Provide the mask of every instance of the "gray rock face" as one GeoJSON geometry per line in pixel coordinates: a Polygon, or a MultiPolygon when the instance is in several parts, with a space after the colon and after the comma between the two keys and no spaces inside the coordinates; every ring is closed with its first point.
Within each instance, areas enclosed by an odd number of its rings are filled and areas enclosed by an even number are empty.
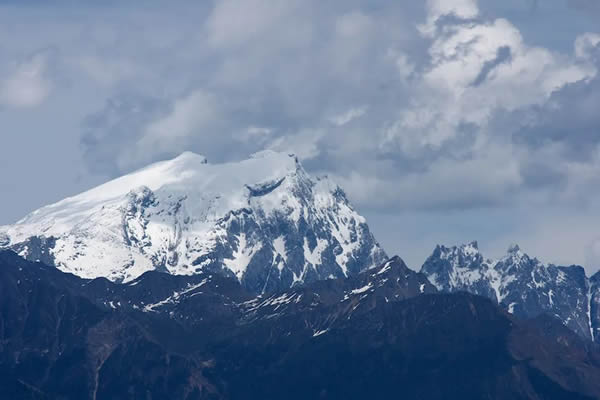
{"type": "Polygon", "coordinates": [[[207,271],[237,278],[245,288],[255,293],[271,292],[318,280],[353,276],[364,270],[382,263],[387,257],[371,233],[365,219],[354,210],[342,189],[325,178],[314,178],[307,174],[295,156],[267,151],[237,163],[210,165],[202,156],[186,153],[175,159],[155,164],[86,192],[38,210],[12,226],[0,227],[0,245],[12,249],[29,260],[40,261],[84,278],[104,277],[117,282],[129,282],[145,272],[154,270],[181,275],[189,275],[207,271]]]}
{"type": "Polygon", "coordinates": [[[592,331],[596,342],[600,343],[600,271],[590,278],[588,284],[590,288],[589,296],[590,298],[590,316],[592,331]]]}
{"type": "Polygon", "coordinates": [[[423,266],[421,272],[427,275],[429,280],[441,291],[447,292],[460,291],[464,291],[490,298],[496,299],[496,293],[491,285],[486,274],[490,271],[487,267],[486,261],[479,252],[477,242],[473,242],[459,247],[453,247],[437,246],[432,254],[427,260],[423,266]]]}
{"type": "Polygon", "coordinates": [[[450,247],[438,246],[420,269],[440,291],[449,292],[465,291],[487,297],[499,303],[509,312],[520,318],[531,318],[546,314],[557,318],[582,337],[600,342],[599,326],[600,316],[598,309],[600,302],[600,274],[588,280],[583,268],[579,266],[564,266],[546,265],[522,252],[518,245],[511,246],[505,256],[498,260],[485,259],[478,250],[477,242],[465,245],[450,247]]]}
{"type": "Polygon", "coordinates": [[[4,233],[1,233],[0,231],[0,248],[5,248],[9,246],[10,244],[10,237],[4,233]]]}

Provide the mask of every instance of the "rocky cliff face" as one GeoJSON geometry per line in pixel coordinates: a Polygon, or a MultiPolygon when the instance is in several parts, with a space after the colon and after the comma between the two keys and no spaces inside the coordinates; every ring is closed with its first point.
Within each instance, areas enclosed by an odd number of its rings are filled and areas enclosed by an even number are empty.
{"type": "Polygon", "coordinates": [[[11,249],[30,260],[43,262],[85,278],[105,277],[114,281],[129,282],[147,271],[153,270],[186,275],[209,271],[237,278],[245,287],[255,293],[270,292],[317,280],[351,276],[382,262],[387,257],[371,233],[365,219],[354,210],[342,190],[326,178],[314,178],[308,175],[294,155],[264,152],[238,163],[212,165],[202,156],[186,153],[173,160],[158,163],[32,213],[12,226],[0,227],[0,248],[11,249]]]}
{"type": "Polygon", "coordinates": [[[599,274],[589,280],[581,266],[563,266],[547,265],[527,255],[516,245],[510,247],[506,255],[498,260],[485,259],[480,253],[476,241],[465,245],[450,247],[438,246],[420,269],[438,289],[445,292],[464,291],[484,296],[494,300],[515,316],[523,318],[530,318],[545,314],[558,318],[563,324],[587,339],[600,340],[598,307],[600,301],[598,290],[599,274]]]}

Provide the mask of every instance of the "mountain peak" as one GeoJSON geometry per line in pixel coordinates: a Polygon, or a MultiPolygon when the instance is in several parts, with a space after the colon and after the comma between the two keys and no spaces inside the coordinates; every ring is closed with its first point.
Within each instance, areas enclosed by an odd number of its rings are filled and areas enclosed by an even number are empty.
{"type": "Polygon", "coordinates": [[[584,337],[600,341],[596,332],[599,325],[595,321],[599,314],[594,307],[595,298],[600,299],[598,285],[600,274],[587,280],[583,267],[573,266],[560,266],[545,264],[523,252],[518,245],[512,244],[508,249],[507,254],[497,260],[485,260],[478,252],[476,256],[468,256],[472,252],[477,251],[474,244],[448,248],[438,246],[420,269],[439,290],[447,292],[464,291],[487,297],[503,305],[508,312],[518,317],[533,318],[545,313],[559,318],[564,324],[584,337]]]}
{"type": "Polygon", "coordinates": [[[396,255],[392,257],[383,264],[379,266],[374,268],[377,274],[382,274],[388,271],[399,271],[401,272],[410,271],[410,270],[401,257],[396,255]]]}
{"type": "Polygon", "coordinates": [[[477,256],[479,253],[478,243],[477,241],[473,241],[466,244],[461,245],[460,248],[463,253],[467,256],[477,256]]]}
{"type": "Polygon", "coordinates": [[[461,257],[473,258],[477,258],[479,255],[478,241],[473,241],[465,244],[456,245],[449,247],[442,245],[437,245],[432,255],[434,257],[440,257],[446,259],[463,258],[461,257]]]}
{"type": "Polygon", "coordinates": [[[149,270],[189,275],[209,271],[235,277],[248,289],[259,293],[284,289],[297,284],[316,280],[350,276],[381,262],[387,257],[371,233],[364,218],[357,213],[337,186],[327,179],[313,179],[303,168],[295,155],[265,150],[241,161],[209,165],[205,157],[191,152],[185,152],[173,159],[155,163],[80,194],[39,209],[12,226],[0,227],[0,245],[7,246],[34,261],[41,258],[63,270],[86,278],[105,277],[115,281],[130,281],[149,270]]]}
{"type": "Polygon", "coordinates": [[[520,252],[521,250],[520,246],[518,244],[514,243],[510,245],[507,251],[508,254],[515,254],[520,252]]]}

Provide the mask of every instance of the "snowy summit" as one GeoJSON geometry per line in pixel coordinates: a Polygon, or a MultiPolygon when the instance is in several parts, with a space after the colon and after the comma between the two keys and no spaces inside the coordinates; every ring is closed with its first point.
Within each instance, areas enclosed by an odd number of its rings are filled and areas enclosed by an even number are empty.
{"type": "Polygon", "coordinates": [[[351,275],[380,263],[387,257],[370,232],[365,220],[352,207],[341,189],[326,178],[311,178],[294,155],[265,151],[240,162],[210,165],[205,157],[187,152],[172,160],[160,162],[35,211],[13,225],[0,227],[0,248],[11,248],[28,259],[49,263],[64,271],[86,278],[105,277],[114,281],[129,282],[149,270],[158,270],[174,274],[192,274],[207,270],[234,276],[247,288],[258,293],[286,288],[298,283],[351,275]]]}

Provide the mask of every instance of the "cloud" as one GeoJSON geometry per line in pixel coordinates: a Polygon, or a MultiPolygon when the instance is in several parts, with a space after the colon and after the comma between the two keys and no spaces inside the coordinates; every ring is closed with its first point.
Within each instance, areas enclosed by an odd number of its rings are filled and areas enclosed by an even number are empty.
{"type": "Polygon", "coordinates": [[[337,126],[343,126],[358,118],[359,118],[366,114],[368,107],[363,105],[362,107],[352,108],[345,112],[334,116],[329,119],[331,123],[337,126]]]}
{"type": "Polygon", "coordinates": [[[588,32],[577,37],[575,41],[575,53],[576,57],[583,59],[590,59],[599,54],[597,48],[600,43],[600,34],[588,32]]]}
{"type": "MultiPolygon", "coordinates": [[[[301,3],[295,0],[276,0],[268,2],[261,0],[224,0],[216,3],[214,8],[206,23],[209,44],[218,48],[234,48],[249,43],[255,43],[269,35],[270,31],[283,20],[296,21],[293,17],[296,12],[306,10],[301,7],[301,3]]],[[[280,32],[276,39],[284,41],[298,37],[292,33],[298,26],[293,23],[288,32],[280,32]]],[[[267,38],[272,43],[274,38],[267,38]]]]}
{"type": "Polygon", "coordinates": [[[462,20],[466,20],[476,18],[479,14],[479,8],[476,0],[427,0],[426,7],[428,16],[427,21],[425,24],[419,26],[421,33],[427,36],[434,36],[437,32],[437,24],[442,18],[455,17],[462,20]]]}
{"type": "MultiPolygon", "coordinates": [[[[48,131],[47,138],[62,138],[49,153],[59,151],[80,134],[80,159],[93,174],[114,177],[149,163],[189,150],[206,155],[211,162],[237,160],[264,148],[298,153],[312,174],[326,173],[338,180],[363,214],[396,215],[400,227],[405,217],[416,215],[412,228],[450,235],[452,241],[489,235],[503,227],[507,236],[497,237],[502,252],[508,242],[531,237],[531,249],[543,251],[544,245],[583,262],[584,248],[595,237],[596,204],[600,199],[600,156],[598,148],[598,48],[600,33],[593,24],[595,1],[571,0],[570,5],[586,12],[569,12],[565,3],[552,7],[539,1],[537,13],[545,19],[533,18],[527,9],[538,2],[454,0],[407,1],[227,0],[211,2],[186,2],[175,7],[151,0],[142,12],[131,1],[91,6],[82,2],[62,7],[13,7],[0,14],[0,96],[4,129],[19,134],[30,128],[29,137],[48,131]],[[554,243],[551,236],[561,237],[568,246],[554,243]],[[435,219],[447,215],[443,229],[435,219]],[[460,221],[471,218],[469,226],[460,221]]],[[[39,199],[46,203],[92,183],[87,174],[80,184],[39,199]]],[[[401,236],[412,250],[411,234],[401,236]]],[[[385,233],[396,239],[397,229],[385,233]]],[[[31,168],[42,168],[31,159],[31,168]]]]}
{"type": "Polygon", "coordinates": [[[153,159],[153,155],[159,152],[166,154],[176,154],[185,149],[192,148],[218,162],[231,158],[241,158],[247,156],[246,152],[255,152],[259,150],[273,137],[273,131],[267,128],[263,129],[252,126],[245,125],[251,116],[243,113],[251,113],[251,110],[235,109],[240,105],[223,97],[205,90],[199,89],[173,101],[170,105],[168,113],[148,123],[142,130],[139,138],[136,142],[132,153],[122,158],[121,166],[129,162],[136,164],[148,163],[153,159]],[[237,119],[236,113],[242,116],[242,121],[237,119]],[[241,151],[231,148],[236,144],[241,151]]]}
{"type": "Polygon", "coordinates": [[[322,130],[303,130],[296,133],[278,137],[275,139],[268,145],[269,149],[282,152],[294,153],[295,154],[306,162],[320,155],[322,148],[319,146],[322,139],[326,134],[326,132],[322,130]]]}
{"type": "Polygon", "coordinates": [[[130,79],[137,75],[137,79],[144,72],[143,69],[126,59],[118,59],[102,58],[90,55],[86,55],[78,58],[72,61],[91,78],[102,85],[114,85],[125,80],[130,79]]]}
{"type": "Polygon", "coordinates": [[[209,93],[202,91],[196,91],[185,97],[176,101],[175,102],[170,113],[164,117],[153,122],[145,128],[142,136],[137,144],[141,152],[148,152],[152,153],[157,149],[168,149],[181,146],[178,142],[184,140],[196,133],[199,135],[211,135],[211,124],[223,118],[217,99],[209,93]]]}
{"type": "MultiPolygon", "coordinates": [[[[396,50],[398,41],[408,40],[406,24],[396,25],[404,19],[394,15],[380,17],[390,21],[381,25],[375,24],[373,14],[352,4],[332,8],[319,2],[247,2],[227,1],[218,3],[200,22],[197,30],[201,35],[182,38],[178,48],[169,50],[169,55],[186,55],[172,62],[167,57],[145,62],[138,57],[145,52],[140,49],[135,65],[151,66],[153,79],[146,76],[141,80],[127,68],[120,74],[93,59],[92,76],[100,71],[97,81],[116,81],[120,90],[111,96],[114,103],[130,103],[132,98],[145,96],[164,105],[142,121],[135,115],[129,123],[124,112],[118,125],[97,124],[115,132],[101,135],[111,139],[106,151],[95,139],[98,129],[88,129],[84,134],[82,142],[89,153],[95,152],[89,143],[95,143],[97,156],[113,158],[101,163],[94,157],[89,157],[95,168],[101,164],[109,175],[116,175],[145,160],[149,162],[168,153],[191,150],[206,154],[213,161],[240,158],[263,148],[304,147],[295,153],[312,154],[318,131],[328,133],[337,127],[333,121],[347,126],[365,117],[366,111],[363,102],[387,96],[394,96],[392,87],[401,83],[397,75],[400,68],[410,69],[409,53],[396,50]],[[118,141],[125,145],[122,154],[108,150],[118,141]],[[127,135],[121,132],[121,126],[131,127],[127,135]],[[315,40],[315,32],[319,32],[319,40],[315,40]],[[239,19],[242,24],[231,24],[239,19]]],[[[110,120],[113,112],[107,108],[94,113],[94,120],[110,120]]],[[[104,63],[122,58],[105,56],[104,63]]],[[[88,76],[91,70],[87,64],[82,67],[88,76]]],[[[358,137],[352,136],[347,142],[358,141],[358,137]]],[[[336,137],[342,133],[332,132],[336,137]]]]}
{"type": "MultiPolygon", "coordinates": [[[[592,64],[573,62],[567,57],[542,48],[527,46],[518,29],[507,20],[499,19],[493,21],[457,21],[437,22],[444,28],[432,33],[429,51],[430,59],[419,79],[413,79],[411,105],[400,111],[398,119],[388,125],[385,131],[385,138],[380,147],[381,151],[399,158],[411,159],[421,165],[432,164],[450,158],[457,164],[472,162],[476,154],[491,146],[508,148],[501,151],[517,162],[518,152],[511,154],[512,143],[508,134],[490,125],[493,119],[499,113],[545,103],[553,92],[567,84],[594,76],[595,70],[592,64]]],[[[472,202],[475,197],[471,191],[464,191],[466,202],[472,202]]],[[[431,16],[439,18],[441,8],[431,8],[435,12],[431,16]]],[[[490,164],[489,169],[501,167],[490,164]]],[[[451,12],[455,13],[454,8],[446,8],[451,12]]]]}
{"type": "Polygon", "coordinates": [[[497,49],[497,55],[495,59],[490,61],[486,61],[481,70],[479,74],[475,80],[472,84],[474,86],[478,86],[482,84],[494,70],[498,66],[504,63],[510,63],[512,59],[512,56],[510,47],[504,46],[497,49]]]}
{"type": "MultiPolygon", "coordinates": [[[[592,183],[583,176],[591,178],[596,167],[593,157],[580,166],[582,149],[565,144],[545,146],[551,136],[567,135],[566,126],[570,125],[584,137],[597,137],[600,121],[590,118],[600,102],[593,94],[598,91],[594,84],[597,68],[592,58],[597,37],[593,34],[582,35],[575,41],[575,57],[527,44],[520,31],[506,19],[486,20],[480,18],[469,4],[449,2],[446,9],[429,4],[429,21],[435,21],[435,28],[420,32],[430,39],[429,61],[411,82],[412,98],[410,105],[400,110],[396,120],[388,124],[380,150],[401,171],[382,178],[379,169],[377,179],[371,181],[374,192],[388,192],[377,197],[382,210],[394,204],[402,209],[426,208],[431,210],[513,206],[522,202],[538,205],[542,198],[548,203],[566,204],[579,200],[591,191],[584,186],[592,183]],[[536,125],[536,129],[529,129],[529,149],[525,148],[515,140],[526,124],[536,125]],[[565,152],[570,146],[576,159],[565,159],[565,152]],[[557,98],[569,92],[563,103],[557,105],[557,98]],[[550,112],[554,108],[564,109],[564,114],[550,112]],[[446,19],[443,12],[451,14],[454,18],[446,19]],[[568,116],[576,116],[577,123],[568,116]]],[[[369,176],[356,175],[355,193],[360,196],[360,188],[369,183],[369,176]]],[[[591,145],[587,151],[595,155],[596,147],[591,145]]]]}
{"type": "Polygon", "coordinates": [[[521,117],[525,124],[514,135],[516,143],[529,145],[533,150],[553,145],[561,145],[559,157],[583,162],[593,157],[597,146],[600,142],[600,117],[597,112],[600,104],[600,79],[596,78],[588,82],[582,81],[571,84],[553,93],[548,102],[528,110],[522,110],[517,115],[521,117]]]}
{"type": "MultiPolygon", "coordinates": [[[[516,145],[527,150],[527,157],[535,165],[546,165],[545,168],[532,169],[530,164],[523,163],[523,174],[537,177],[541,175],[554,176],[555,190],[559,192],[554,194],[555,198],[582,203],[594,202],[598,193],[597,186],[599,182],[597,175],[600,165],[600,117],[597,111],[600,106],[600,76],[596,73],[588,78],[571,83],[553,92],[545,103],[521,109],[504,116],[504,120],[521,121],[513,129],[513,140],[516,145]]],[[[583,35],[576,40],[576,51],[580,58],[593,61],[597,72],[600,69],[600,40],[595,40],[595,35],[583,35]]]]}
{"type": "MultiPolygon", "coordinates": [[[[82,124],[83,130],[81,138],[81,144],[84,158],[88,167],[92,173],[114,175],[142,166],[144,160],[140,160],[138,156],[134,161],[130,156],[139,152],[137,145],[141,132],[159,117],[168,115],[169,109],[169,103],[163,99],[131,94],[124,95],[122,94],[108,99],[101,110],[87,116],[82,124]]],[[[147,156],[156,159],[172,155],[160,149],[156,152],[147,156]]]]}
{"type": "MultiPolygon", "coordinates": [[[[319,2],[278,2],[227,0],[216,4],[200,23],[200,35],[179,43],[184,46],[173,54],[187,54],[177,62],[178,74],[168,73],[172,62],[156,58],[154,68],[142,81],[158,83],[148,96],[146,86],[129,95],[136,67],[119,67],[119,57],[102,57],[109,66],[91,64],[101,72],[96,78],[101,83],[115,81],[128,90],[113,96],[113,104],[139,103],[124,107],[117,118],[112,106],[97,113],[82,140],[93,166],[115,176],[137,166],[189,149],[206,155],[212,162],[238,159],[265,148],[294,152],[304,158],[312,170],[339,177],[359,206],[381,209],[417,209],[443,210],[502,206],[533,198],[552,187],[565,189],[573,179],[569,168],[554,168],[544,157],[564,157],[565,145],[536,149],[534,134],[523,149],[517,139],[527,123],[536,120],[535,110],[550,107],[557,93],[577,85],[587,89],[597,70],[593,60],[597,37],[592,33],[576,38],[574,56],[527,43],[520,30],[508,20],[487,18],[476,1],[428,1],[421,9],[381,2],[369,9],[354,1],[327,6],[319,2]],[[187,84],[173,85],[170,75],[187,84]],[[526,116],[517,123],[508,116],[526,116]],[[440,188],[445,195],[427,195],[440,188]],[[142,111],[127,116],[130,108],[142,111]],[[377,193],[375,201],[364,193],[377,193]]],[[[145,64],[138,58],[134,66],[145,64]]],[[[82,66],[90,74],[89,65],[82,66]]]]}
{"type": "Polygon", "coordinates": [[[15,65],[5,78],[0,78],[0,104],[7,107],[24,108],[34,107],[40,105],[49,95],[52,89],[52,84],[47,75],[49,53],[45,52],[39,52],[15,65]]]}
{"type": "Polygon", "coordinates": [[[504,206],[512,200],[510,194],[515,192],[523,182],[519,170],[519,165],[506,148],[491,145],[487,150],[459,162],[449,157],[439,158],[426,169],[422,171],[416,171],[399,175],[395,161],[377,161],[372,164],[373,171],[359,172],[353,171],[348,174],[339,174],[334,176],[350,194],[353,199],[371,209],[384,210],[396,209],[405,210],[456,210],[475,209],[485,207],[504,206]]]}

